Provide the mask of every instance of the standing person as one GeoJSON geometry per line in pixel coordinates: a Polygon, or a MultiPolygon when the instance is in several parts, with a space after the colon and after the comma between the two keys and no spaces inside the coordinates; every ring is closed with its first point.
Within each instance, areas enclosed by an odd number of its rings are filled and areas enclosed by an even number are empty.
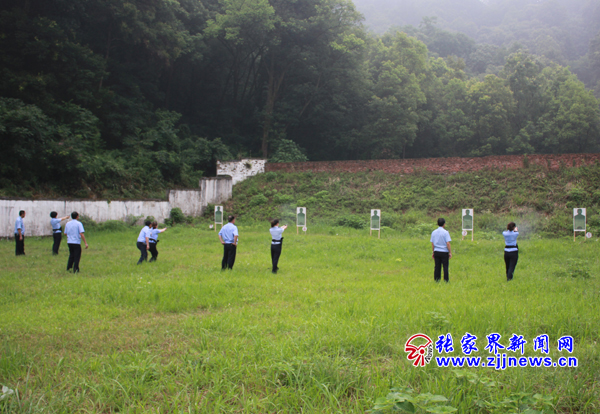
{"type": "Polygon", "coordinates": [[[61,221],[65,220],[69,218],[69,216],[62,217],[57,219],[57,212],[54,211],[49,214],[51,218],[50,222],[52,230],[54,243],[52,249],[53,255],[58,255],[62,237],[61,225],[61,221]]]}
{"type": "Polygon", "coordinates": [[[25,255],[24,248],[24,238],[25,228],[23,219],[27,213],[22,209],[19,213],[19,217],[16,219],[14,231],[16,246],[16,251],[15,249],[16,256],[25,255]]]}
{"type": "Polygon", "coordinates": [[[73,273],[78,273],[80,270],[79,265],[82,251],[81,246],[81,239],[83,239],[86,249],[88,249],[88,244],[84,235],[84,228],[81,222],[78,221],[79,215],[77,212],[72,212],[71,215],[72,220],[65,225],[65,232],[69,249],[69,256],[68,260],[67,271],[73,269],[73,273]]]}
{"type": "Polygon", "coordinates": [[[275,218],[271,223],[270,233],[272,238],[271,250],[272,266],[272,273],[276,274],[278,270],[278,262],[282,251],[282,247],[283,237],[282,238],[283,231],[287,228],[287,224],[279,228],[279,220],[275,218]]]}
{"type": "Polygon", "coordinates": [[[434,279],[438,283],[441,279],[441,271],[442,265],[444,272],[444,281],[449,283],[449,272],[448,274],[449,260],[452,257],[450,244],[451,240],[449,232],[445,230],[445,218],[438,218],[437,224],[440,227],[432,232],[430,241],[431,241],[433,251],[432,256],[435,262],[434,279]]]}
{"type": "Polygon", "coordinates": [[[231,214],[228,218],[228,224],[222,227],[219,233],[218,233],[221,244],[224,246],[224,255],[222,261],[222,271],[228,268],[232,269],[235,262],[237,243],[238,245],[238,230],[235,224],[235,217],[231,214]]]}
{"type": "Polygon", "coordinates": [[[140,258],[137,263],[139,265],[146,261],[148,255],[147,251],[150,249],[149,240],[151,236],[151,229],[150,231],[151,221],[149,220],[144,221],[145,226],[140,232],[137,241],[137,248],[140,250],[141,254],[140,258]]]}
{"type": "Polygon", "coordinates": [[[158,237],[159,234],[167,230],[167,228],[161,229],[159,230],[157,227],[158,223],[155,221],[151,223],[150,233],[151,233],[149,240],[149,249],[152,255],[152,256],[149,262],[157,261],[158,252],[156,247],[158,242],[159,242],[158,237]]]}
{"type": "Polygon", "coordinates": [[[519,234],[515,222],[510,222],[507,226],[507,230],[502,233],[505,240],[504,259],[506,267],[506,273],[507,281],[511,281],[518,261],[518,248],[517,239],[519,234]]]}

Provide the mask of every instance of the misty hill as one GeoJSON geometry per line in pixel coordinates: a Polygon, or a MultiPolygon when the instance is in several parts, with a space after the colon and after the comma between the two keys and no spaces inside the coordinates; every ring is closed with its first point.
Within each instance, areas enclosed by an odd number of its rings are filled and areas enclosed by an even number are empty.
{"type": "MultiPolygon", "coordinates": [[[[592,88],[596,85],[591,66],[595,65],[587,58],[596,52],[597,44],[600,40],[600,0],[490,0],[486,1],[474,0],[354,0],[356,7],[364,14],[368,28],[375,33],[382,33],[392,28],[400,28],[404,31],[412,31],[405,26],[425,27],[423,19],[433,18],[430,22],[438,29],[464,34],[479,44],[486,44],[496,48],[521,47],[536,55],[543,56],[551,61],[571,68],[588,87],[592,88]]],[[[430,42],[421,35],[420,39],[430,46],[430,42]]],[[[483,54],[489,53],[489,46],[483,54]]]]}

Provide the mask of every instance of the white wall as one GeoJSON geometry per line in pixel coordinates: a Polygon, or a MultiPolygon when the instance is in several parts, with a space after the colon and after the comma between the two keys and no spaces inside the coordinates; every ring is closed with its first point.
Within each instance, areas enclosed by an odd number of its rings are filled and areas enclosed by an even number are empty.
{"type": "Polygon", "coordinates": [[[233,181],[233,185],[250,177],[265,172],[266,159],[242,159],[238,161],[217,161],[217,175],[220,176],[222,175],[231,176],[233,181]]]}
{"type": "MultiPolygon", "coordinates": [[[[50,211],[56,211],[59,217],[70,216],[71,212],[76,211],[81,215],[85,215],[98,222],[103,222],[109,220],[125,220],[127,216],[153,216],[157,221],[162,222],[168,217],[172,208],[179,207],[185,215],[197,216],[201,215],[207,203],[202,199],[203,190],[169,190],[169,201],[154,200],[124,201],[56,200],[12,200],[0,199],[0,237],[14,237],[14,225],[20,210],[24,210],[26,214],[25,221],[26,236],[36,236],[51,235],[50,218],[50,211]]],[[[231,197],[231,179],[220,179],[220,185],[210,187],[213,191],[211,197],[219,202],[225,201],[231,197]],[[224,191],[225,199],[219,199],[219,191],[224,191]],[[229,192],[225,191],[229,182],[229,192]]]]}
{"type": "Polygon", "coordinates": [[[219,204],[231,198],[232,196],[232,188],[233,182],[232,177],[222,177],[204,178],[200,180],[200,184],[201,198],[203,206],[210,204],[219,204]]]}

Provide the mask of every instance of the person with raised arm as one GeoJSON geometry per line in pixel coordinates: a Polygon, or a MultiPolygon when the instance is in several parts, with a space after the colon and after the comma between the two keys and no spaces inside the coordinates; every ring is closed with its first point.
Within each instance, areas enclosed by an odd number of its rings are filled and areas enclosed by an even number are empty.
{"type": "Polygon", "coordinates": [[[58,218],[57,219],[58,213],[53,210],[50,214],[51,218],[50,223],[52,230],[53,236],[53,240],[52,255],[58,255],[60,246],[62,239],[61,221],[68,219],[70,217],[68,215],[64,217],[58,218]]]}
{"type": "Polygon", "coordinates": [[[512,281],[514,273],[518,260],[518,248],[517,239],[519,234],[517,226],[514,222],[510,222],[507,226],[507,230],[502,233],[505,239],[504,258],[506,269],[506,273],[507,281],[512,281]]]}

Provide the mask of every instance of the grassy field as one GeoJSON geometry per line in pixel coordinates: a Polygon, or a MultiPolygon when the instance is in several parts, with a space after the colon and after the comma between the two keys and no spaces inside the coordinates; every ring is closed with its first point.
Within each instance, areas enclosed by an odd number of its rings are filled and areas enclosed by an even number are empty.
{"type": "Polygon", "coordinates": [[[0,383],[6,387],[0,396],[0,413],[146,413],[208,413],[227,412],[260,413],[364,413],[377,405],[384,413],[392,402],[406,398],[416,404],[416,411],[475,413],[596,413],[600,412],[600,265],[598,241],[573,243],[572,239],[523,240],[514,282],[506,283],[501,240],[462,241],[455,231],[449,284],[434,284],[429,239],[425,236],[409,238],[394,230],[369,238],[368,230],[311,227],[307,235],[286,231],[279,275],[270,274],[269,229],[239,222],[240,242],[234,271],[220,272],[222,249],[214,232],[203,228],[173,227],[161,236],[159,262],[137,266],[136,231],[87,233],[90,249],[84,251],[79,275],[65,272],[68,253],[65,243],[58,258],[51,255],[51,239],[27,238],[25,257],[14,257],[14,242],[0,241],[0,383]],[[531,346],[535,336],[546,333],[550,338],[550,357],[559,358],[555,340],[566,334],[574,337],[578,368],[439,368],[433,362],[423,368],[412,367],[403,348],[409,336],[421,332],[434,339],[445,333],[453,334],[456,357],[461,355],[459,339],[467,332],[478,336],[479,356],[488,356],[486,334],[500,333],[505,346],[513,332],[527,339],[525,356],[539,355],[531,346]],[[447,402],[438,401],[429,394],[446,396],[447,402]]]}

